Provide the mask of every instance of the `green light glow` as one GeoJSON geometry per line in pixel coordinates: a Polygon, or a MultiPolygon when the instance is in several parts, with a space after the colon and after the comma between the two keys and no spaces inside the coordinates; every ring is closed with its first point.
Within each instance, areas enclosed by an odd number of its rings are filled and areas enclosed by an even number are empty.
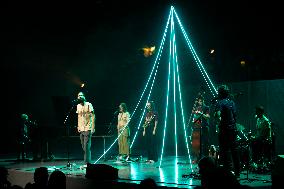
{"type": "MultiPolygon", "coordinates": [[[[142,120],[143,120],[146,108],[146,104],[149,100],[151,95],[153,86],[155,81],[156,75],[160,61],[160,56],[159,56],[157,69],[156,69],[152,83],[149,94],[146,101],[145,106],[144,106],[142,115],[139,122],[138,127],[134,136],[132,142],[130,146],[131,149],[137,136],[139,130],[141,126],[142,120]]],[[[167,21],[167,22],[166,26],[162,40],[161,45],[159,50],[160,52],[160,48],[162,52],[163,49],[166,36],[169,23],[169,21],[172,16],[172,12],[171,10],[167,21]]]]}
{"type": "MultiPolygon", "coordinates": [[[[176,178],[177,180],[178,170],[177,162],[178,154],[178,149],[177,116],[179,111],[176,111],[180,108],[181,114],[185,140],[189,161],[191,162],[190,152],[189,148],[188,137],[186,130],[185,118],[184,113],[182,97],[180,77],[177,50],[174,17],[178,20],[179,25],[192,55],[209,89],[213,96],[217,95],[217,91],[212,82],[199,58],[190,41],[173,6],[171,8],[165,29],[155,61],[145,86],[136,106],[132,114],[128,123],[122,130],[122,131],[110,146],[95,162],[96,163],[111,149],[118,139],[126,127],[132,119],[142,101],[144,95],[150,84],[149,92],[144,105],[142,114],[131,144],[130,149],[132,148],[145,115],[146,108],[146,104],[149,100],[151,96],[156,77],[160,63],[161,56],[163,51],[169,24],[171,28],[170,35],[170,46],[169,53],[168,72],[167,79],[166,102],[163,135],[161,153],[160,157],[159,168],[161,168],[162,163],[163,159],[166,135],[167,126],[168,122],[169,101],[170,93],[171,89],[170,88],[172,83],[173,89],[173,105],[174,109],[173,114],[174,112],[175,146],[176,166],[175,170],[176,178]],[[178,109],[177,104],[177,100],[181,101],[180,102],[180,106],[178,109]],[[177,99],[176,95],[178,89],[178,93],[179,99],[177,99]]],[[[190,163],[191,170],[193,171],[192,164],[190,163]]],[[[159,169],[161,174],[163,170],[159,169]]],[[[191,120],[192,113],[190,117],[191,120]]]]}
{"type": "MultiPolygon", "coordinates": [[[[130,122],[138,107],[145,92],[148,86],[150,80],[155,69],[155,71],[154,76],[152,82],[151,88],[146,102],[149,100],[154,83],[156,75],[159,65],[161,56],[163,49],[166,36],[170,18],[171,18],[172,12],[171,10],[169,15],[165,29],[160,46],[155,61],[148,79],[145,87],[134,110],[127,125],[123,128],[121,132],[118,136],[105,152],[93,163],[95,164],[103,157],[104,157],[107,152],[111,149],[118,139],[123,132],[126,127],[130,122]]],[[[131,145],[130,148],[132,148],[134,142],[138,132],[145,112],[146,104],[145,102],[145,105],[143,113],[141,117],[141,119],[131,145]]]]}
{"type": "Polygon", "coordinates": [[[175,53],[176,49],[175,32],[173,17],[174,16],[172,16],[173,38],[173,56],[172,60],[173,68],[173,82],[174,98],[174,119],[175,135],[175,141],[176,155],[176,159],[178,155],[178,149],[177,132],[177,119],[176,102],[176,78],[175,65],[176,67],[175,62],[176,55],[175,53]]]}
{"type": "Polygon", "coordinates": [[[204,67],[196,53],[196,52],[193,47],[188,37],[188,36],[185,31],[177,14],[175,10],[174,11],[175,15],[177,19],[183,34],[189,47],[192,54],[197,64],[199,69],[200,69],[202,75],[205,80],[206,83],[213,96],[217,95],[217,91],[208,75],[204,67]],[[212,90],[213,87],[214,93],[212,90]],[[208,84],[210,83],[210,85],[208,84]],[[209,83],[208,82],[209,80],[209,83]]]}
{"type": "MultiPolygon", "coordinates": [[[[184,134],[186,145],[189,161],[190,162],[191,162],[191,158],[190,153],[188,141],[188,135],[187,135],[185,122],[184,113],[182,97],[181,87],[180,80],[179,68],[178,65],[177,52],[175,51],[176,56],[175,61],[176,61],[175,66],[176,64],[175,70],[177,74],[178,85],[179,97],[180,102],[180,106],[182,117],[182,122],[183,126],[184,134]]],[[[190,164],[191,170],[193,170],[192,165],[193,164],[190,164]]]]}
{"type": "MultiPolygon", "coordinates": [[[[170,39],[170,47],[169,62],[169,66],[168,64],[169,69],[168,74],[167,86],[167,90],[166,107],[165,113],[164,130],[163,137],[162,148],[161,155],[160,159],[159,168],[161,167],[163,157],[165,141],[165,136],[167,124],[168,111],[169,97],[170,84],[171,68],[171,61],[172,47],[172,43],[170,39]]],[[[173,34],[172,31],[172,22],[171,23],[171,32],[170,37],[171,39],[173,34]]],[[[172,12],[173,8],[171,8],[171,16],[172,14],[172,12]]],[[[172,16],[171,18],[171,20],[172,20],[172,16]]]]}

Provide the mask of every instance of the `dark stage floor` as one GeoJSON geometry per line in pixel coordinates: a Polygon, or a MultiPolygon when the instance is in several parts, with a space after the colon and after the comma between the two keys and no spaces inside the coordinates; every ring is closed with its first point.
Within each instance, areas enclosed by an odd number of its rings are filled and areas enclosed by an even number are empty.
{"type": "MultiPolygon", "coordinates": [[[[185,157],[178,157],[177,159],[172,156],[169,157],[164,157],[162,167],[158,168],[159,163],[150,164],[146,163],[142,160],[137,161],[121,162],[114,159],[104,160],[97,162],[97,164],[103,164],[111,166],[118,169],[118,175],[119,179],[114,182],[117,184],[126,184],[136,186],[144,179],[149,177],[154,179],[157,182],[158,186],[174,188],[193,188],[196,186],[200,185],[200,180],[198,176],[198,168],[196,164],[190,165],[185,157]]],[[[30,161],[22,162],[16,161],[12,158],[0,159],[0,166],[6,166],[9,170],[9,176],[8,178],[11,183],[24,187],[27,182],[33,182],[33,173],[35,168],[43,166],[48,167],[49,171],[51,172],[56,169],[63,171],[67,176],[67,188],[88,188],[90,183],[90,179],[86,179],[85,176],[86,170],[79,167],[84,163],[80,160],[77,160],[70,158],[69,162],[73,165],[72,168],[67,168],[68,159],[56,158],[51,161],[44,161],[34,162],[30,161]]],[[[249,172],[243,169],[240,179],[240,183],[251,186],[254,188],[271,188],[271,177],[270,173],[264,174],[249,172]]]]}

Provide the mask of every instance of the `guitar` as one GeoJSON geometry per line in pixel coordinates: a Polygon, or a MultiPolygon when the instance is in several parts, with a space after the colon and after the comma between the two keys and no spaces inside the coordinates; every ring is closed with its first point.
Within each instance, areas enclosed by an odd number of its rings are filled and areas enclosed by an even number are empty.
{"type": "Polygon", "coordinates": [[[37,128],[38,125],[36,121],[34,121],[28,120],[28,122],[27,120],[25,124],[24,122],[23,128],[24,126],[22,133],[23,140],[26,142],[31,142],[31,137],[30,135],[31,129],[37,128]]]}
{"type": "Polygon", "coordinates": [[[145,120],[147,121],[143,124],[143,128],[147,128],[150,124],[151,122],[155,117],[155,115],[152,115],[149,120],[145,120]]]}

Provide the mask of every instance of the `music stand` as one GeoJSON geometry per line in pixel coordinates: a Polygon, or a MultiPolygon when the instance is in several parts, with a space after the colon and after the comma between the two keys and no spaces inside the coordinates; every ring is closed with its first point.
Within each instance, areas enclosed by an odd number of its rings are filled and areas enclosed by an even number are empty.
{"type": "MultiPolygon", "coordinates": [[[[113,135],[114,135],[115,131],[114,133],[115,127],[114,129],[115,125],[116,123],[117,125],[117,117],[119,113],[118,109],[117,111],[114,112],[113,115],[112,119],[108,126],[107,133],[108,134],[103,136],[104,142],[104,161],[106,161],[105,152],[105,137],[109,137],[113,135]]],[[[117,159],[117,156],[115,156],[115,159],[117,159]]]]}

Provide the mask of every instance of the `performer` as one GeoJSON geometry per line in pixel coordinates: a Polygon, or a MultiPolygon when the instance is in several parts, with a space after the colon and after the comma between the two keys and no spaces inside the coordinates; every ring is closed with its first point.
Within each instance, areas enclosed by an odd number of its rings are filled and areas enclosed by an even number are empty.
{"type": "Polygon", "coordinates": [[[209,150],[209,117],[210,119],[209,111],[209,107],[204,103],[204,99],[203,95],[199,95],[196,99],[194,107],[192,111],[193,116],[192,123],[193,127],[192,132],[192,157],[193,163],[195,163],[200,160],[203,156],[208,156],[209,150]]]}
{"type": "Polygon", "coordinates": [[[150,101],[146,103],[147,112],[145,117],[145,121],[143,125],[144,130],[143,131],[143,136],[147,145],[147,150],[148,158],[147,162],[149,163],[153,163],[158,161],[157,147],[156,140],[156,132],[158,121],[158,114],[155,109],[155,106],[154,101],[150,101]]]}
{"type": "Polygon", "coordinates": [[[252,158],[254,163],[261,164],[266,162],[267,163],[271,160],[272,150],[271,152],[272,138],[271,121],[265,116],[264,111],[264,107],[262,106],[257,106],[255,109],[256,127],[256,131],[255,135],[252,139],[252,147],[253,153],[252,158]]]}
{"type": "Polygon", "coordinates": [[[240,173],[240,169],[239,150],[237,139],[236,114],[236,109],[234,101],[230,97],[229,89],[227,85],[221,85],[218,89],[218,95],[217,102],[215,115],[219,121],[218,128],[219,147],[220,153],[220,164],[224,166],[224,168],[230,171],[234,172],[235,176],[239,177],[240,173]]]}
{"type": "Polygon", "coordinates": [[[27,114],[21,114],[20,125],[19,123],[18,138],[18,158],[16,159],[21,160],[25,160],[27,157],[27,144],[31,142],[30,139],[28,128],[29,118],[27,114]]]}
{"type": "Polygon", "coordinates": [[[76,113],[78,114],[78,124],[77,129],[80,134],[80,139],[83,151],[84,151],[84,160],[85,164],[90,163],[91,161],[91,137],[92,135],[95,131],[95,115],[94,111],[93,106],[90,102],[87,102],[83,92],[79,92],[77,97],[79,104],[77,105],[77,109],[76,113]]]}
{"type": "Polygon", "coordinates": [[[120,137],[118,138],[119,156],[119,160],[128,160],[130,152],[129,144],[130,142],[130,130],[128,124],[130,120],[130,115],[127,109],[126,103],[121,103],[119,106],[118,122],[117,125],[118,135],[121,133],[120,137]]]}
{"type": "Polygon", "coordinates": [[[36,144],[35,138],[33,135],[36,126],[37,126],[36,122],[30,120],[28,115],[23,113],[24,114],[21,114],[18,132],[18,155],[17,159],[20,160],[26,160],[27,158],[28,145],[32,147],[33,158],[35,161],[35,157],[36,157],[38,152],[38,148],[35,148],[35,142],[36,144]]]}

